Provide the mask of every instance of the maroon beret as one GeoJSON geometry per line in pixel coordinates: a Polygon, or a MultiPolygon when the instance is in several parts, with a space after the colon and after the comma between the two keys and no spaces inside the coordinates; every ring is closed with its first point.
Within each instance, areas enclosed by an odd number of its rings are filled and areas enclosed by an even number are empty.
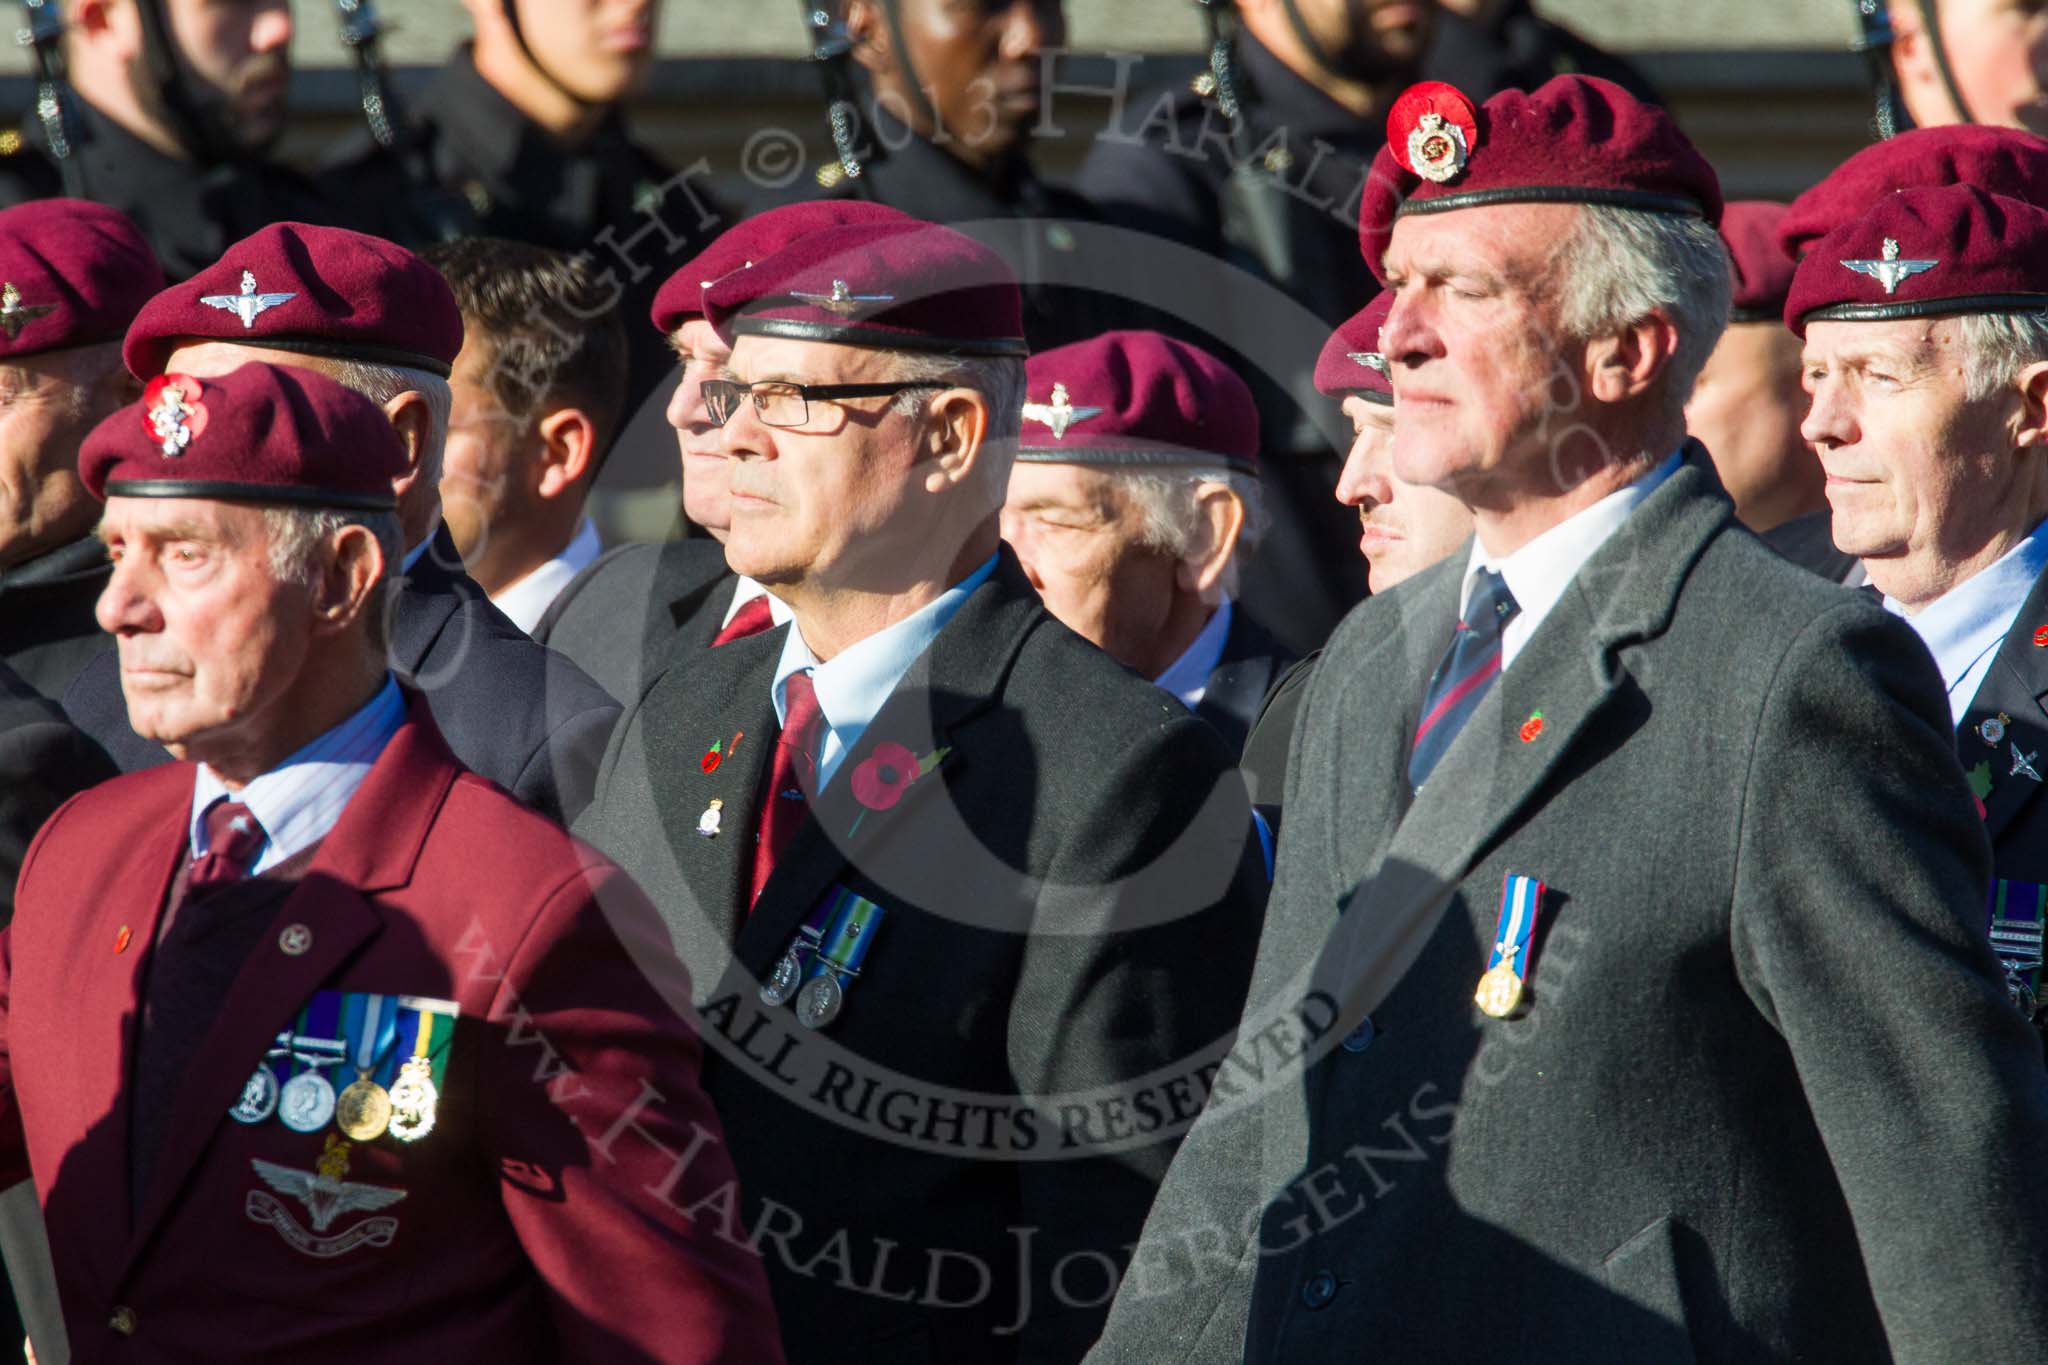
{"type": "Polygon", "coordinates": [[[89,492],[101,501],[111,496],[215,499],[296,504],[335,509],[390,510],[396,506],[392,483],[406,468],[406,448],[377,403],[322,375],[299,368],[251,362],[221,376],[203,379],[177,374],[160,375],[148,383],[142,400],[114,412],[90,432],[80,449],[79,474],[89,492]]]}
{"type": "Polygon", "coordinates": [[[447,377],[463,340],[463,322],[454,297],[442,275],[418,255],[386,239],[347,230],[286,222],[268,226],[228,248],[219,261],[190,279],[162,291],[144,307],[128,332],[123,356],[131,373],[144,380],[161,372],[171,352],[187,342],[218,341],[422,370],[447,377]]]}
{"type": "Polygon", "coordinates": [[[1667,113],[1610,82],[1581,74],[1554,77],[1533,92],[1506,89],[1477,107],[1454,87],[1435,81],[1409,88],[1389,109],[1388,144],[1377,155],[1360,203],[1360,247],[1370,268],[1384,280],[1382,260],[1398,216],[1512,202],[1590,203],[1719,221],[1723,204],[1716,173],[1667,113]]]}
{"type": "Polygon", "coordinates": [[[1803,337],[1807,323],[1822,320],[1865,321],[1987,313],[2033,312],[2048,309],[2048,210],[1967,185],[1911,190],[1884,197],[1870,211],[1819,238],[1799,264],[1784,314],[1786,324],[1803,337]]]}
{"type": "Polygon", "coordinates": [[[861,200],[811,200],[780,206],[751,216],[719,235],[699,254],[673,273],[657,292],[649,315],[655,328],[666,336],[686,321],[703,316],[702,291],[712,283],[784,248],[799,238],[825,228],[864,223],[909,221],[909,215],[888,206],[861,200]]]}
{"type": "Polygon", "coordinates": [[[1776,322],[1781,318],[1796,262],[1780,247],[1776,229],[1788,206],[1770,201],[1740,200],[1726,203],[1720,228],[1734,266],[1734,285],[1730,321],[1735,323],[1776,322]]]}
{"type": "Polygon", "coordinates": [[[60,198],[29,202],[0,211],[0,356],[20,356],[119,340],[149,298],[164,287],[163,274],[153,252],[131,220],[117,210],[85,200],[60,198]]]}
{"type": "Polygon", "coordinates": [[[1872,208],[1881,198],[1902,190],[1958,184],[1974,185],[1992,193],[2048,206],[2048,140],[2022,130],[1971,125],[1954,125],[1909,131],[1862,149],[1793,201],[1778,230],[1782,250],[1796,261],[1820,237],[1872,208]]]}
{"type": "Polygon", "coordinates": [[[1020,288],[1008,267],[993,251],[954,229],[907,218],[818,229],[702,290],[706,319],[727,339],[747,335],[773,336],[878,348],[999,356],[1026,355],[1020,288]]]}
{"type": "Polygon", "coordinates": [[[1316,390],[1328,397],[1340,399],[1355,395],[1377,404],[1391,405],[1395,402],[1386,360],[1380,348],[1380,335],[1395,301],[1391,291],[1383,291],[1362,309],[1340,325],[1323,346],[1313,374],[1316,390]]]}
{"type": "Polygon", "coordinates": [[[1117,467],[1217,466],[1256,474],[1258,466],[1259,427],[1256,403],[1247,385],[1231,368],[1205,350],[1151,331],[1123,329],[1033,355],[1027,363],[1027,392],[1017,459],[1117,467]]]}

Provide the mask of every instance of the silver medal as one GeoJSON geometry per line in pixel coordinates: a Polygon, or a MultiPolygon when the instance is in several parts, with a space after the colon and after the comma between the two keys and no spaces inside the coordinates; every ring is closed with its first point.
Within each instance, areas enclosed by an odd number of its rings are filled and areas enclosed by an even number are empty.
{"type": "Polygon", "coordinates": [[[236,1104],[228,1111],[231,1118],[246,1124],[253,1124],[265,1121],[275,1113],[279,1104],[279,1086],[268,1065],[259,1067],[249,1078],[236,1104]]]}
{"type": "Polygon", "coordinates": [[[794,947],[783,955],[774,966],[767,981],[761,985],[758,993],[760,1001],[771,1006],[785,1005],[797,994],[802,975],[802,966],[794,947]]]}
{"type": "Polygon", "coordinates": [[[795,1010],[799,1023],[810,1029],[820,1029],[832,1023],[840,1012],[844,1002],[843,988],[836,975],[829,972],[808,982],[798,995],[795,1010]]]}
{"type": "Polygon", "coordinates": [[[298,1074],[285,1083],[278,1104],[278,1114],[281,1121],[295,1131],[309,1133],[323,1129],[334,1115],[337,1096],[330,1082],[318,1072],[309,1071],[298,1074]]]}

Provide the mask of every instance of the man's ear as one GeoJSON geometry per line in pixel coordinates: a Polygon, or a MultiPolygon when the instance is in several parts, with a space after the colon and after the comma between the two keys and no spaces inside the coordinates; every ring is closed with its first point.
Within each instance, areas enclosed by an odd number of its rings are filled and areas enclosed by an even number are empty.
{"type": "Polygon", "coordinates": [[[950,388],[935,395],[928,408],[925,453],[934,466],[925,479],[926,490],[934,495],[965,482],[981,462],[991,414],[985,397],[974,389],[950,388]]]}
{"type": "Polygon", "coordinates": [[[1587,343],[1586,352],[1587,394],[1597,401],[1611,404],[1625,402],[1641,396],[1655,383],[1675,354],[1679,340],[1676,325],[1660,311],[1587,343]]]}
{"type": "Polygon", "coordinates": [[[2015,445],[2021,447],[2048,447],[2048,361],[2041,361],[2022,368],[2015,381],[2021,401],[2019,425],[2013,439],[2015,445]]]}
{"type": "Polygon", "coordinates": [[[1236,494],[1223,481],[1203,481],[1196,490],[1197,522],[1202,529],[1201,540],[1189,548],[1176,567],[1176,584],[1184,591],[1208,601],[1218,594],[1246,518],[1244,505],[1236,494]]]}
{"type": "Polygon", "coordinates": [[[385,402],[383,408],[406,448],[406,472],[393,482],[394,492],[403,500],[423,470],[425,448],[432,435],[432,416],[427,400],[417,390],[408,390],[385,402]]]}
{"type": "Polygon", "coordinates": [[[384,555],[375,535],[361,525],[348,525],[334,534],[314,586],[315,598],[316,634],[336,634],[348,628],[366,611],[379,609],[372,592],[385,571],[384,555]]]}
{"type": "Polygon", "coordinates": [[[846,13],[845,26],[854,60],[872,75],[888,75],[895,71],[895,62],[890,29],[878,0],[850,0],[846,13]]]}
{"type": "Polygon", "coordinates": [[[590,416],[579,408],[561,408],[543,415],[535,431],[540,444],[540,459],[536,471],[536,490],[543,499],[559,498],[578,486],[597,468],[598,430],[590,416]]]}

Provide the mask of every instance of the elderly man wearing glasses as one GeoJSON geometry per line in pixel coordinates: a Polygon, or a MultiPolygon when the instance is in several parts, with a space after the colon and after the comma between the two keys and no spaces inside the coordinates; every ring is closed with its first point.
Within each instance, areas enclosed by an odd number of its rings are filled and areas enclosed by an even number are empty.
{"type": "Polygon", "coordinates": [[[705,290],[706,316],[733,348],[726,375],[702,386],[731,466],[730,564],[788,605],[793,621],[671,663],[620,724],[580,832],[622,860],[663,911],[682,956],[702,973],[697,1003],[709,1056],[704,1073],[740,1168],[735,1226],[757,1229],[791,1358],[1076,1359],[1101,1326],[1103,1308],[1179,1134],[1202,1104],[1246,980],[1263,904],[1263,868],[1231,754],[1199,719],[1051,618],[996,532],[1018,430],[1024,378],[1019,289],[997,257],[952,230],[906,220],[819,230],[705,290]]]}

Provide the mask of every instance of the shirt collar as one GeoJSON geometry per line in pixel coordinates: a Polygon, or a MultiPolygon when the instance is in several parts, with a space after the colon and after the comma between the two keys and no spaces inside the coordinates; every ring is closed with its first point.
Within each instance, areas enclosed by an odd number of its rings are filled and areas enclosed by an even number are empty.
{"type": "Polygon", "coordinates": [[[788,630],[772,684],[772,697],[779,725],[786,717],[785,683],[796,672],[809,670],[823,719],[830,732],[819,756],[820,786],[829,780],[838,758],[853,746],[917,658],[922,655],[967,597],[993,574],[998,558],[992,554],[973,573],[909,616],[839,652],[830,662],[819,662],[795,624],[788,630]]]}
{"type": "Polygon", "coordinates": [[[1201,631],[1183,654],[1154,680],[1155,685],[1174,695],[1191,711],[1198,707],[1205,694],[1207,683],[1220,661],[1226,645],[1232,617],[1232,602],[1226,594],[1201,631]]]}
{"type": "Polygon", "coordinates": [[[766,597],[769,605],[771,626],[781,626],[793,619],[789,607],[781,599],[770,594],[764,585],[748,576],[740,575],[737,579],[733,598],[726,611],[720,627],[729,624],[746,603],[758,597],[766,597]]]}
{"type": "Polygon", "coordinates": [[[1976,662],[2003,640],[2048,561],[2048,521],[2044,521],[1996,562],[1956,586],[1918,612],[1908,615],[1903,604],[1887,595],[1882,601],[1887,610],[1905,619],[1920,636],[1937,663],[1946,687],[1952,692],[1976,662]]]}
{"type": "Polygon", "coordinates": [[[1503,576],[1518,608],[1517,620],[1527,637],[1562,597],[1581,567],[1624,523],[1632,511],[1680,467],[1682,452],[1673,454],[1642,476],[1547,530],[1505,557],[1490,556],[1475,536],[1459,603],[1469,600],[1475,576],[1482,569],[1492,569],[1503,576]]]}
{"type": "Polygon", "coordinates": [[[493,603],[524,632],[531,634],[557,596],[601,551],[601,543],[593,524],[585,518],[571,541],[562,551],[492,597],[493,603]]]}
{"type": "Polygon", "coordinates": [[[387,674],[384,684],[365,706],[233,794],[204,762],[197,766],[188,830],[189,845],[195,860],[207,851],[203,815],[217,798],[228,797],[249,807],[268,838],[251,871],[262,871],[291,857],[325,837],[405,717],[404,698],[394,678],[387,674]]]}

